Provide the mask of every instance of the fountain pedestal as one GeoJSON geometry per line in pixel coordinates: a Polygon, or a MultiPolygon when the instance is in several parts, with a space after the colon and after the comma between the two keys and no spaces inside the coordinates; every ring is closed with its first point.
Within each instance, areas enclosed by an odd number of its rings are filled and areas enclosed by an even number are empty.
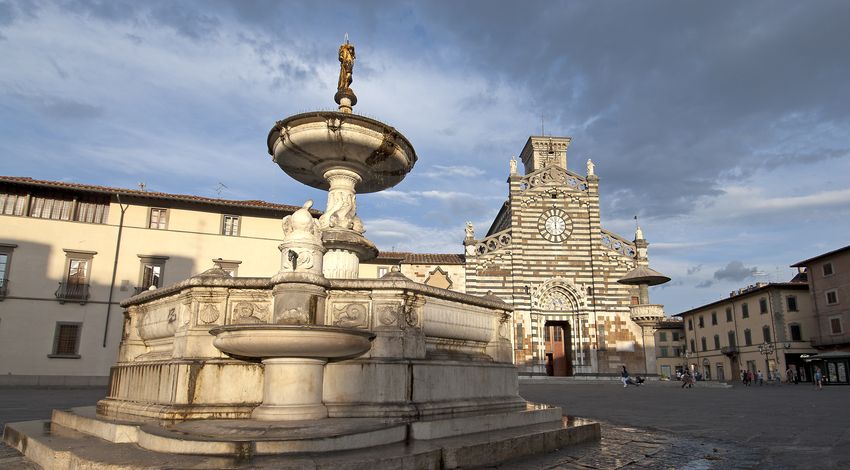
{"type": "Polygon", "coordinates": [[[322,403],[323,373],[327,360],[321,359],[299,358],[269,358],[263,360],[264,370],[264,382],[263,403],[252,412],[252,418],[260,420],[302,420],[327,418],[328,414],[326,406],[322,403]]]}

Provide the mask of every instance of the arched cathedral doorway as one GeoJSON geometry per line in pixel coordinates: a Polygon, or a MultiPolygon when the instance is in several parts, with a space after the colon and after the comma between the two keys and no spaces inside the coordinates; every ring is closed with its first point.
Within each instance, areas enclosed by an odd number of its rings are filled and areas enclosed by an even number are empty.
{"type": "Polygon", "coordinates": [[[570,283],[561,279],[553,279],[543,284],[538,290],[538,295],[535,302],[541,313],[540,326],[542,330],[541,341],[543,357],[545,361],[546,374],[550,376],[571,376],[575,373],[576,345],[580,344],[580,340],[576,343],[575,333],[580,333],[575,329],[573,321],[580,312],[580,306],[584,304],[581,292],[570,283]]]}
{"type": "Polygon", "coordinates": [[[546,321],[544,325],[544,349],[546,360],[546,372],[548,376],[572,376],[574,373],[572,351],[573,347],[572,342],[572,333],[570,325],[568,321],[556,320],[554,321],[546,321]]]}

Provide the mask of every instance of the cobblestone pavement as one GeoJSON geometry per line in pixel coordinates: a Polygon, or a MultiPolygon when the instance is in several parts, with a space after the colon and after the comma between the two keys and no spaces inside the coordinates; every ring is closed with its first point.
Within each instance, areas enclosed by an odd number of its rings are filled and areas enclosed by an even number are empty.
{"type": "MultiPolygon", "coordinates": [[[[567,414],[593,419],[605,423],[599,454],[618,453],[618,446],[628,455],[633,444],[623,444],[623,436],[634,436],[629,429],[640,428],[638,432],[660,441],[669,440],[653,457],[640,460],[631,465],[670,468],[850,468],[850,409],[847,405],[850,394],[850,386],[831,386],[819,391],[809,384],[718,388],[699,387],[682,390],[676,382],[653,382],[641,387],[623,387],[616,382],[609,384],[520,384],[521,394],[530,401],[562,406],[567,414]]],[[[535,468],[557,468],[558,463],[545,463],[535,468]]],[[[595,468],[620,468],[613,464],[595,468]]],[[[567,459],[565,469],[575,464],[567,459]]]]}
{"type": "Polygon", "coordinates": [[[550,453],[508,462],[485,468],[506,470],[577,469],[679,469],[698,470],[740,468],[742,469],[759,468],[759,453],[738,446],[687,438],[677,437],[669,433],[649,431],[642,429],[610,425],[602,422],[602,438],[600,442],[580,445],[550,453]]]}
{"type": "MultiPolygon", "coordinates": [[[[810,385],[718,388],[699,387],[683,391],[674,383],[654,382],[638,388],[625,388],[615,383],[547,383],[521,384],[522,396],[531,401],[562,406],[568,414],[602,422],[602,440],[546,454],[504,463],[493,468],[501,470],[562,469],[684,469],[688,470],[770,468],[850,468],[850,413],[847,406],[850,388],[835,386],[816,391],[810,385]]],[[[105,394],[105,389],[0,389],[0,423],[36,419],[48,419],[52,409],[93,404],[105,394]]],[[[0,468],[14,470],[34,470],[38,467],[25,461],[12,449],[3,445],[0,449],[0,468]]]]}

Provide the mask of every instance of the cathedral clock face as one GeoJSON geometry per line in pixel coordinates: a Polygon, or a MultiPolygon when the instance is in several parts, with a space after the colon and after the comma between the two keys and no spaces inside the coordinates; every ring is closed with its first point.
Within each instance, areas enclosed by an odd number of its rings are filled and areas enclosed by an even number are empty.
{"type": "Polygon", "coordinates": [[[572,232],[572,222],[568,215],[562,209],[550,209],[542,214],[538,221],[538,229],[543,237],[549,241],[557,243],[566,240],[572,232]]]}

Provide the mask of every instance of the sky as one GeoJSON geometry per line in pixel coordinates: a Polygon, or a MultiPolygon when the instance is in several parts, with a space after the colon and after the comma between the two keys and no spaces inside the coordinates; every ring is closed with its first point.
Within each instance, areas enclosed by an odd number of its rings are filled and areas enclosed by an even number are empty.
{"type": "Polygon", "coordinates": [[[382,250],[460,253],[467,219],[483,234],[506,197],[509,159],[519,154],[529,135],[571,136],[567,166],[582,175],[585,160],[592,157],[600,179],[602,226],[631,239],[636,215],[649,243],[650,265],[674,280],[651,290],[651,299],[673,314],[728,296],[730,291],[758,282],[787,282],[794,274],[791,264],[850,243],[850,1],[522,1],[394,1],[72,1],[0,0],[0,174],[131,188],[143,182],[148,190],[234,199],[258,199],[298,205],[310,197],[322,208],[326,194],[296,183],[271,162],[265,139],[275,121],[303,111],[335,108],[333,101],[339,67],[336,50],[347,32],[358,53],[352,87],[359,98],[354,112],[385,121],[403,133],[415,147],[419,161],[404,181],[387,192],[358,195],[358,211],[370,237],[382,250]]]}

